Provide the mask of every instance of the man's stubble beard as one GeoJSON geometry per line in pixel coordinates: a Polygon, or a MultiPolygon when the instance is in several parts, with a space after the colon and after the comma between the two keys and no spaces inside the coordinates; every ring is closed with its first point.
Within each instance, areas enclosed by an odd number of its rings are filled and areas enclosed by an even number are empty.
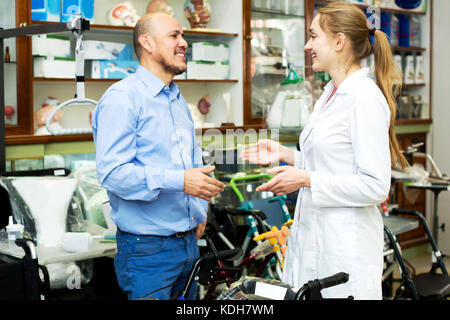
{"type": "Polygon", "coordinates": [[[181,74],[186,71],[187,67],[186,63],[185,66],[181,68],[179,67],[173,66],[168,63],[167,62],[164,57],[161,56],[159,60],[159,63],[165,71],[175,76],[181,74]]]}

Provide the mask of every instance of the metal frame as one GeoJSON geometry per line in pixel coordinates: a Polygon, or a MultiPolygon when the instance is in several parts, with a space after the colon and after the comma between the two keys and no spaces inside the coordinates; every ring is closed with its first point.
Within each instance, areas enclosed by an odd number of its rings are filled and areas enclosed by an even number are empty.
{"type": "Polygon", "coordinates": [[[28,36],[40,34],[56,33],[69,31],[74,32],[81,32],[86,30],[90,30],[90,21],[80,17],[66,23],[55,23],[27,26],[18,28],[4,29],[0,29],[0,172],[5,172],[6,166],[5,139],[5,132],[4,109],[5,105],[4,82],[4,66],[3,62],[4,38],[14,38],[22,36],[28,36]]]}

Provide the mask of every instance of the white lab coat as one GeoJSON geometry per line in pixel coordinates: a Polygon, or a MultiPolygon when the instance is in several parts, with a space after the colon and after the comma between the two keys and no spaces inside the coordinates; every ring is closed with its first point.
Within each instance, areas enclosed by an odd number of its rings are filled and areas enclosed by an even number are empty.
{"type": "Polygon", "coordinates": [[[382,217],[376,205],[386,200],[389,191],[391,170],[388,131],[390,119],[390,111],[386,100],[380,89],[368,75],[368,69],[364,68],[352,74],[344,80],[328,103],[327,100],[334,88],[332,81],[328,83],[300,137],[300,152],[296,152],[295,166],[310,172],[311,188],[301,188],[298,197],[294,221],[288,241],[288,248],[282,280],[295,287],[300,287],[308,281],[329,276],[339,272],[345,272],[350,275],[348,283],[322,290],[323,297],[344,298],[351,295],[356,299],[382,299],[381,280],[383,268],[383,252],[384,242],[382,217]]]}

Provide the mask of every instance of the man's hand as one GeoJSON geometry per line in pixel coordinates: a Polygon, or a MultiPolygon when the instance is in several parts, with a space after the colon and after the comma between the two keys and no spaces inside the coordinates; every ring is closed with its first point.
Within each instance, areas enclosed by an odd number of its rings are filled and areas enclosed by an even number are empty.
{"type": "Polygon", "coordinates": [[[184,193],[197,197],[210,202],[212,197],[216,197],[219,193],[223,191],[226,185],[219,181],[208,176],[208,175],[215,170],[214,166],[207,168],[196,168],[188,169],[184,171],[184,193]]]}
{"type": "Polygon", "coordinates": [[[199,240],[202,236],[206,227],[207,221],[207,219],[205,219],[205,221],[196,226],[195,231],[196,235],[196,239],[199,240]]]}

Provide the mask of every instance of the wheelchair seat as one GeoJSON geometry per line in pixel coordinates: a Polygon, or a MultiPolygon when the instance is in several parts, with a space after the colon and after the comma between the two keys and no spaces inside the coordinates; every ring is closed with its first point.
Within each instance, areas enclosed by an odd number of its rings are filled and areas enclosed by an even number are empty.
{"type": "Polygon", "coordinates": [[[418,294],[421,298],[429,300],[436,300],[443,299],[450,295],[450,276],[445,274],[423,273],[413,277],[412,278],[418,294]]]}

